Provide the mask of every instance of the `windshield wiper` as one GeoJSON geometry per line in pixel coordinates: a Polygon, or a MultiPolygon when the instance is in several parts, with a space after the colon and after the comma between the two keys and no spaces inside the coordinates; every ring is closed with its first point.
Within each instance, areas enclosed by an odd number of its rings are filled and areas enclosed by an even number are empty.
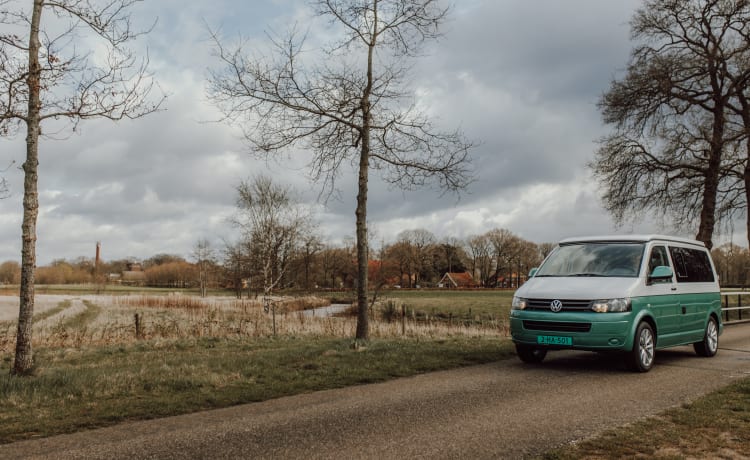
{"type": "Polygon", "coordinates": [[[577,274],[572,274],[567,276],[574,277],[606,277],[606,275],[604,275],[596,273],[575,273],[577,274]]]}

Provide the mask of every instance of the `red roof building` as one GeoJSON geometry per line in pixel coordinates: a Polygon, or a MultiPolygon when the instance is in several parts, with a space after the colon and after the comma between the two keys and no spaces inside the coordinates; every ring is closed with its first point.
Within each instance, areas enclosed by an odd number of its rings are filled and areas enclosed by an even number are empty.
{"type": "Polygon", "coordinates": [[[474,281],[472,275],[466,271],[462,273],[447,273],[443,276],[439,282],[439,286],[450,288],[467,288],[476,287],[477,285],[474,281]]]}

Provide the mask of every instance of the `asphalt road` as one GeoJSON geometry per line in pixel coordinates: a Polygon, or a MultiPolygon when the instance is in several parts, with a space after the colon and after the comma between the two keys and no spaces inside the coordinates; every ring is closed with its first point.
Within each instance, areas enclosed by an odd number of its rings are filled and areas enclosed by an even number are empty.
{"type": "Polygon", "coordinates": [[[750,324],[728,327],[720,339],[720,350],[715,358],[697,358],[690,346],[658,352],[654,369],[646,374],[629,373],[620,363],[607,356],[593,353],[565,352],[550,353],[542,366],[527,366],[514,359],[490,364],[434,373],[382,383],[300,395],[236,407],[150,421],[120,424],[114,427],[0,446],[0,458],[100,458],[105,459],[172,458],[343,458],[517,458],[539,454],[551,448],[589,436],[687,402],[741,377],[750,376],[750,324]]]}

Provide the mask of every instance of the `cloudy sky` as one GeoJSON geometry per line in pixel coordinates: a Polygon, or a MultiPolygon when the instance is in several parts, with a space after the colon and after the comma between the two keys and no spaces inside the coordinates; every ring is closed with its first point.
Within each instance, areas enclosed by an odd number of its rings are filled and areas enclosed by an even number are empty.
{"type": "MultiPolygon", "coordinates": [[[[442,40],[429,48],[427,55],[415,61],[411,83],[439,127],[460,128],[479,145],[471,152],[478,180],[460,197],[444,196],[432,188],[409,193],[391,189],[371,175],[369,221],[378,240],[392,241],[402,229],[426,228],[439,237],[464,237],[500,227],[536,242],[553,241],[574,235],[619,232],[665,232],[647,221],[617,229],[602,207],[586,163],[592,159],[596,140],[606,132],[596,108],[597,99],[627,62],[630,47],[628,22],[640,0],[460,0],[454,6],[442,40]]],[[[164,111],[139,120],[116,123],[100,120],[84,121],[78,132],[63,140],[44,140],[40,147],[40,214],[38,228],[38,259],[40,266],[58,258],[93,257],[95,242],[101,240],[104,259],[146,258],[160,252],[188,256],[197,238],[207,238],[217,246],[236,235],[226,218],[233,212],[234,188],[240,181],[262,172],[297,190],[316,209],[322,237],[334,245],[354,235],[355,172],[347,169],[339,181],[340,198],[318,201],[320,186],[309,182],[305,153],[292,152],[271,163],[252,158],[234,127],[214,122],[220,115],[206,98],[207,71],[218,68],[205,25],[219,30],[229,43],[241,35],[261,50],[269,31],[283,32],[295,24],[306,24],[313,39],[333,32],[320,29],[301,0],[150,0],[133,9],[134,19],[144,25],[158,17],[157,26],[139,44],[149,49],[150,69],[168,97],[164,111]]],[[[16,162],[4,175],[11,186],[11,197],[0,201],[0,260],[19,259],[22,191],[23,133],[11,140],[0,140],[0,159],[5,165],[16,162]]]]}

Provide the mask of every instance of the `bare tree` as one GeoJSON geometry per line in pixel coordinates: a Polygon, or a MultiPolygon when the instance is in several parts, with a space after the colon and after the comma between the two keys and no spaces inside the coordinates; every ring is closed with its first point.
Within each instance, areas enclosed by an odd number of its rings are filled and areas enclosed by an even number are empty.
{"type": "Polygon", "coordinates": [[[17,261],[5,261],[0,264],[0,283],[7,284],[16,284],[20,282],[21,266],[17,261]]]}
{"type": "MultiPolygon", "coordinates": [[[[7,180],[4,176],[0,178],[0,199],[4,199],[10,197],[10,189],[7,180]]],[[[1,169],[0,173],[6,173],[15,162],[11,162],[5,169],[1,169]]],[[[2,120],[0,117],[0,135],[3,135],[2,127],[3,125],[2,120]]],[[[2,7],[2,1],[0,1],[0,7],[2,7]]],[[[4,65],[0,62],[0,68],[4,65]]],[[[0,102],[0,108],[3,106],[0,102]]],[[[0,50],[2,50],[2,47],[0,47],[0,50]]],[[[0,58],[2,58],[2,55],[0,55],[0,58]]]]}
{"type": "Polygon", "coordinates": [[[168,263],[183,262],[187,262],[182,256],[174,254],[163,253],[159,253],[147,259],[143,260],[142,265],[144,269],[150,268],[156,266],[163,265],[168,263]]]}
{"type": "Polygon", "coordinates": [[[425,229],[412,229],[401,231],[397,237],[399,242],[406,248],[409,259],[408,265],[410,274],[409,287],[413,287],[411,283],[413,278],[414,287],[419,286],[429,275],[432,270],[432,258],[434,246],[436,242],[435,236],[429,231],[425,229]]]}
{"type": "Polygon", "coordinates": [[[556,243],[548,242],[543,242],[545,243],[540,243],[537,245],[539,253],[539,260],[540,262],[548,256],[557,245],[556,243]]]}
{"type": "Polygon", "coordinates": [[[311,218],[308,212],[296,202],[288,188],[273,183],[269,177],[259,176],[252,181],[243,181],[237,188],[238,195],[237,202],[238,211],[235,217],[235,223],[243,233],[243,244],[249,252],[250,258],[262,280],[265,306],[269,309],[270,295],[282,280],[297,249],[310,225],[311,218]]]}
{"type": "Polygon", "coordinates": [[[440,255],[436,262],[436,266],[439,276],[443,276],[447,272],[464,272],[466,269],[466,264],[467,256],[463,248],[463,241],[455,237],[446,237],[437,247],[436,252],[440,255]]]}
{"type": "Polygon", "coordinates": [[[506,229],[494,229],[489,231],[486,235],[493,247],[495,260],[495,277],[493,284],[497,282],[497,278],[499,278],[503,269],[508,276],[504,278],[509,280],[514,268],[514,261],[517,260],[522,248],[522,240],[510,231],[506,229]]]}
{"type": "Polygon", "coordinates": [[[484,287],[489,287],[491,274],[492,273],[493,247],[492,243],[486,234],[467,237],[466,243],[472,262],[472,276],[476,277],[480,280],[480,284],[484,287]]]}
{"type": "Polygon", "coordinates": [[[517,265],[516,278],[516,286],[520,286],[527,279],[527,275],[530,269],[538,266],[542,259],[540,255],[539,245],[533,242],[521,239],[519,240],[519,249],[515,261],[517,265]]]}
{"type": "Polygon", "coordinates": [[[386,258],[390,264],[396,268],[399,276],[399,286],[404,286],[405,275],[407,280],[406,286],[411,288],[412,272],[412,260],[411,247],[407,241],[400,240],[386,247],[385,252],[386,258]]]}
{"type": "Polygon", "coordinates": [[[302,243],[299,256],[300,256],[303,266],[304,285],[305,289],[311,289],[311,273],[314,267],[316,255],[325,248],[319,236],[310,227],[309,233],[302,236],[302,243]]]}
{"type": "Polygon", "coordinates": [[[725,147],[729,140],[727,130],[727,109],[739,86],[748,84],[731,78],[733,57],[747,46],[745,26],[749,5],[745,0],[646,0],[631,21],[632,37],[640,42],[634,49],[624,78],[614,82],[599,102],[605,121],[615,126],[615,133],[603,139],[592,168],[605,189],[604,203],[619,222],[630,216],[639,216],[644,209],[670,214],[679,227],[700,219],[696,238],[710,247],[716,221],[726,215],[723,199],[722,182],[727,173],[721,168],[725,147]]]}
{"type": "Polygon", "coordinates": [[[206,297],[208,288],[210,271],[215,263],[214,251],[209,242],[206,238],[201,238],[195,242],[193,249],[192,256],[198,269],[199,287],[201,297],[206,297]]]}
{"type": "Polygon", "coordinates": [[[746,248],[741,247],[731,243],[727,243],[712,250],[712,258],[723,287],[733,286],[744,287],[748,285],[748,272],[750,269],[750,251],[746,248]]]}
{"type": "Polygon", "coordinates": [[[313,179],[322,181],[331,192],[342,166],[348,162],[358,170],[356,228],[358,277],[357,288],[358,317],[356,339],[367,339],[369,335],[367,304],[368,243],[367,212],[368,177],[371,169],[381,170],[386,181],[409,190],[435,180],[444,190],[460,191],[471,181],[468,152],[472,146],[459,131],[445,133],[437,132],[424,113],[418,109],[411,93],[407,89],[408,59],[418,55],[426,41],[437,38],[448,11],[435,0],[317,0],[311,2],[319,15],[328,18],[342,38],[332,44],[326,57],[316,56],[313,63],[304,60],[304,39],[298,39],[292,31],[287,39],[273,40],[275,58],[247,57],[241,46],[228,50],[214,33],[218,55],[227,68],[210,76],[209,95],[224,112],[229,120],[240,123],[245,129],[246,139],[256,152],[270,153],[296,146],[312,152],[311,166],[313,179]]]}
{"type": "Polygon", "coordinates": [[[735,181],[726,186],[725,208],[729,209],[728,213],[732,215],[735,211],[740,214],[745,214],[748,243],[750,243],[750,213],[748,209],[750,202],[750,7],[735,15],[735,33],[739,36],[736,40],[735,50],[728,59],[728,78],[732,81],[735,91],[734,98],[729,102],[728,106],[733,116],[729,128],[734,130],[737,134],[728,159],[730,176],[734,176],[735,181]]]}
{"type": "Polygon", "coordinates": [[[327,245],[322,248],[320,255],[320,263],[322,272],[320,276],[320,284],[322,287],[335,288],[335,249],[327,245]]]}
{"type": "Polygon", "coordinates": [[[223,254],[223,263],[225,282],[231,284],[231,287],[234,289],[236,298],[242,299],[243,282],[249,274],[248,263],[241,242],[233,243],[224,241],[223,254]]]}
{"type": "Polygon", "coordinates": [[[96,117],[116,120],[141,117],[158,109],[161,100],[151,104],[149,96],[154,84],[147,73],[147,60],[139,60],[125,45],[147,31],[139,32],[132,28],[129,8],[140,0],[106,0],[100,3],[90,0],[35,0],[29,2],[2,0],[0,7],[0,135],[15,135],[23,126],[26,130],[26,159],[23,165],[24,187],[22,234],[22,269],[19,316],[15,359],[11,374],[24,374],[34,366],[31,339],[34,302],[34,269],[36,261],[36,227],[39,204],[37,187],[39,138],[43,135],[42,124],[48,122],[58,134],[65,128],[59,123],[66,120],[75,131],[81,120],[96,117]],[[87,32],[100,40],[86,50],[85,41],[78,39],[87,32]],[[31,2],[30,10],[20,6],[31,2]]]}

